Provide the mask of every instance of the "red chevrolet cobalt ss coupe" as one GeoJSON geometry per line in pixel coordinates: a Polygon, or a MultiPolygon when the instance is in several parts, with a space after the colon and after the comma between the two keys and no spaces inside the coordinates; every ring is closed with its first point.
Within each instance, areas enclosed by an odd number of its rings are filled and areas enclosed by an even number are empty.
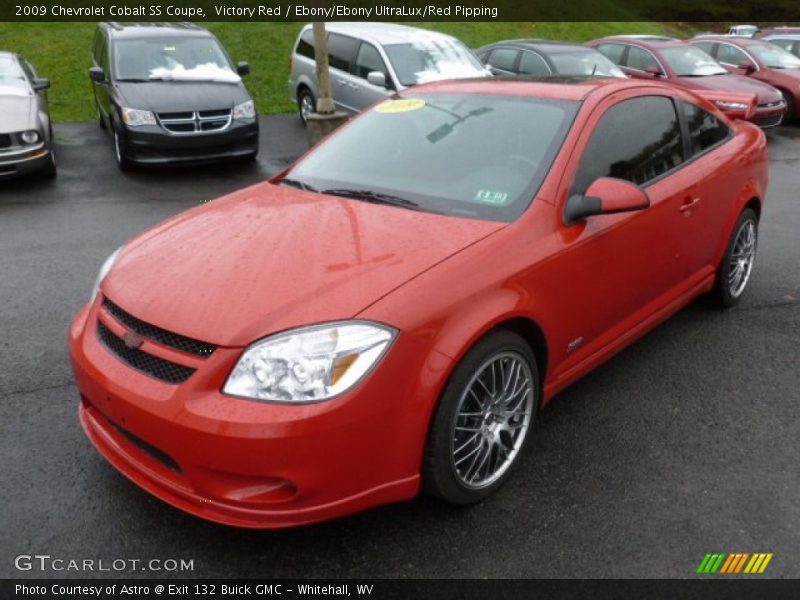
{"type": "Polygon", "coordinates": [[[520,458],[538,412],[554,395],[701,294],[712,291],[724,307],[738,302],[751,276],[768,175],[766,137],[755,125],[727,120],[712,104],[684,90],[658,83],[631,80],[563,79],[556,82],[486,80],[436,83],[415,88],[368,110],[275,178],[187,211],[131,239],[102,265],[91,299],[70,325],[69,348],[80,393],[80,419],[91,442],[122,473],[155,496],[197,516],[234,526],[272,528],[320,521],[427,492],[455,504],[475,503],[500,488],[520,458]]]}

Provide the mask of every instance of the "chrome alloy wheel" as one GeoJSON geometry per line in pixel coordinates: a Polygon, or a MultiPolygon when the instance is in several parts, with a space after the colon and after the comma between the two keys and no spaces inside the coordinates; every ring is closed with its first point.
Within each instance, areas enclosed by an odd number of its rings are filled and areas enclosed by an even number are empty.
{"type": "Polygon", "coordinates": [[[756,223],[749,219],[743,222],[736,234],[729,264],[728,279],[729,292],[732,298],[738,298],[743,292],[749,280],[752,270],[756,253],[757,237],[756,223]]]}
{"type": "Polygon", "coordinates": [[[300,104],[300,108],[302,119],[305,121],[310,114],[314,113],[316,109],[314,101],[310,94],[307,92],[302,94],[301,93],[300,104]]]}
{"type": "Polygon", "coordinates": [[[470,380],[460,398],[452,430],[450,449],[450,463],[460,484],[470,489],[484,489],[500,478],[513,463],[525,439],[534,410],[534,398],[533,377],[529,366],[524,357],[516,352],[506,351],[491,356],[480,366],[470,380]]]}

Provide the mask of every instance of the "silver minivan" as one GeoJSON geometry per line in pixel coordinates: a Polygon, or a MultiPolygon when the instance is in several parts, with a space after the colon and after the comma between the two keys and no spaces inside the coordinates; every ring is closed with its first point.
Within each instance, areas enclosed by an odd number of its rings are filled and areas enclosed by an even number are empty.
{"type": "MultiPolygon", "coordinates": [[[[381,99],[415,84],[444,79],[487,77],[492,75],[462,42],[449,35],[397,24],[356,22],[326,23],[332,91],[337,109],[352,114],[359,112],[381,99]]],[[[292,53],[289,83],[290,98],[297,103],[301,118],[305,121],[306,115],[315,111],[318,94],[312,25],[303,26],[292,53]]]]}

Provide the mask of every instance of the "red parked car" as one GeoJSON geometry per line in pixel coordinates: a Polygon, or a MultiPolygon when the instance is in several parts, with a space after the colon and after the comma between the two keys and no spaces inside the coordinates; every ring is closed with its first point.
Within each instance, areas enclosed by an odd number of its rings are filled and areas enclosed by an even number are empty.
{"type": "Polygon", "coordinates": [[[740,75],[731,74],[708,54],[685,42],[666,38],[658,39],[618,36],[599,39],[588,43],[618,65],[630,76],[641,79],[668,81],[673,84],[689,89],[710,99],[724,112],[733,113],[729,116],[739,117],[746,108],[741,100],[733,100],[725,95],[732,93],[756,96],[757,108],[746,117],[763,128],[773,127],[781,123],[784,117],[786,106],[781,94],[771,85],[740,75]]]}
{"type": "Polygon", "coordinates": [[[779,90],[787,106],[787,114],[789,119],[800,117],[800,58],[771,42],[756,39],[722,36],[702,36],[691,40],[691,44],[702,49],[711,55],[729,71],[770,85],[779,90]]]}
{"type": "Polygon", "coordinates": [[[444,82],[415,87],[366,111],[275,178],[185,212],[131,239],[102,265],[91,301],[79,311],[69,331],[69,349],[80,394],[80,419],[91,442],[123,474],[162,500],[200,517],[236,526],[273,528],[308,523],[415,496],[421,489],[455,504],[475,503],[496,490],[507,478],[523,450],[538,411],[560,391],[701,294],[713,291],[724,307],[737,303],[750,280],[768,175],[765,134],[747,122],[732,122],[708,102],[675,86],[624,79],[561,79],[556,83],[490,80],[444,82]]]}

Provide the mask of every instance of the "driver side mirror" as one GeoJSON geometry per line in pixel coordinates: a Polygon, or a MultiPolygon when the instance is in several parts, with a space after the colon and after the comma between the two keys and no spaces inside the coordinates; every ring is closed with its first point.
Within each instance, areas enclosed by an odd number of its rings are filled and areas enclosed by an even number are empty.
{"type": "Polygon", "coordinates": [[[650,207],[650,200],[646,192],[636,184],[624,180],[608,177],[601,177],[593,182],[584,194],[575,194],[569,197],[565,205],[564,216],[565,224],[572,225],[590,216],[637,211],[650,207]]]}
{"type": "Polygon", "coordinates": [[[659,66],[655,65],[651,65],[646,68],[645,71],[647,73],[654,77],[654,78],[663,76],[663,72],[659,66]]]}
{"type": "Polygon", "coordinates": [[[738,64],[738,68],[744,71],[749,74],[756,70],[756,66],[751,60],[745,60],[738,64]]]}
{"type": "Polygon", "coordinates": [[[49,89],[51,84],[49,79],[43,78],[34,78],[31,83],[34,91],[39,91],[49,89]]]}
{"type": "Polygon", "coordinates": [[[105,76],[104,72],[102,68],[97,66],[95,66],[90,68],[89,72],[91,80],[98,83],[102,83],[105,82],[105,76]]]}
{"type": "Polygon", "coordinates": [[[385,88],[386,86],[386,77],[384,73],[379,71],[372,71],[367,74],[367,80],[369,83],[378,87],[385,88]]]}
{"type": "Polygon", "coordinates": [[[241,76],[247,76],[251,71],[249,63],[242,61],[237,64],[237,74],[241,76]]]}

